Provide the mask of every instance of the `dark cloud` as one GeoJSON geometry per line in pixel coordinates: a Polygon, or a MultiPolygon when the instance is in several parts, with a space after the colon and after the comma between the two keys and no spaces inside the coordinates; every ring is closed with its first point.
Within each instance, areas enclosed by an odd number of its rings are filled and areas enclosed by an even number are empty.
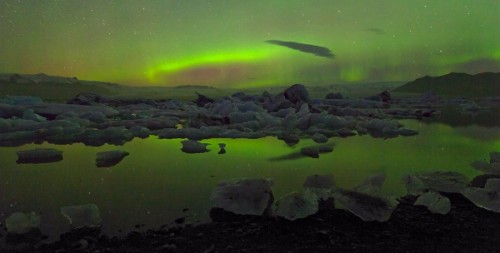
{"type": "Polygon", "coordinates": [[[387,33],[386,32],[378,28],[364,28],[366,29],[362,29],[367,32],[371,32],[379,35],[383,35],[387,33]]]}
{"type": "Polygon", "coordinates": [[[300,51],[306,53],[310,53],[320,57],[324,57],[333,59],[335,56],[331,51],[331,50],[325,47],[302,43],[285,41],[277,40],[268,40],[265,42],[272,44],[286,47],[292,49],[300,51]]]}

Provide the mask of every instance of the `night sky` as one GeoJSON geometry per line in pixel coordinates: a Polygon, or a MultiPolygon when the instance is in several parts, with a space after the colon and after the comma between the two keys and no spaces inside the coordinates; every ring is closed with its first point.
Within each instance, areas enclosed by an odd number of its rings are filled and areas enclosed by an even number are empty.
{"type": "Polygon", "coordinates": [[[0,73],[44,73],[88,80],[101,80],[133,85],[210,85],[220,87],[246,87],[300,83],[311,85],[385,81],[407,81],[426,75],[440,75],[452,72],[466,72],[471,74],[488,71],[500,72],[500,0],[441,0],[437,1],[363,0],[160,0],[152,1],[128,0],[0,0],[0,73]]]}

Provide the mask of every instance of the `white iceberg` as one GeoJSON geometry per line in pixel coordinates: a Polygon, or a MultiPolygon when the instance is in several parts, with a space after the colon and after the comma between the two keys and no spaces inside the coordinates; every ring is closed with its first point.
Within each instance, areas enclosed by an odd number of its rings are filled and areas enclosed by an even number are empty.
{"type": "Polygon", "coordinates": [[[245,178],[241,179],[236,179],[220,182],[216,188],[212,193],[211,197],[214,207],[221,208],[236,214],[251,215],[262,215],[269,210],[271,205],[274,200],[271,188],[272,182],[268,179],[252,179],[245,178]]]}
{"type": "Polygon", "coordinates": [[[84,205],[67,206],[61,207],[61,214],[69,220],[71,227],[76,229],[80,228],[89,227],[93,228],[95,227],[99,227],[101,222],[100,213],[98,207],[94,204],[88,204],[84,205]]]}
{"type": "Polygon", "coordinates": [[[7,217],[5,224],[8,233],[19,234],[24,234],[29,232],[34,229],[38,229],[40,222],[40,216],[34,212],[28,213],[16,212],[7,217]]]}
{"type": "Polygon", "coordinates": [[[419,196],[414,204],[415,205],[419,205],[426,206],[429,211],[433,213],[443,214],[444,215],[448,213],[451,209],[451,204],[449,198],[446,197],[438,193],[433,191],[429,191],[419,196]]]}
{"type": "Polygon", "coordinates": [[[463,191],[462,194],[477,206],[488,210],[496,212],[500,212],[500,179],[493,178],[488,179],[484,188],[468,188],[463,191]]]}
{"type": "Polygon", "coordinates": [[[368,194],[347,190],[340,189],[340,190],[333,192],[333,194],[335,201],[343,205],[346,209],[360,218],[364,221],[375,221],[384,222],[388,220],[393,212],[397,205],[397,201],[395,199],[376,196],[372,196],[368,194]]]}
{"type": "Polygon", "coordinates": [[[282,217],[289,220],[295,220],[300,218],[304,218],[311,215],[316,213],[318,210],[318,198],[315,193],[310,190],[306,190],[302,192],[293,192],[285,196],[277,201],[274,206],[273,211],[275,215],[282,217]]]}

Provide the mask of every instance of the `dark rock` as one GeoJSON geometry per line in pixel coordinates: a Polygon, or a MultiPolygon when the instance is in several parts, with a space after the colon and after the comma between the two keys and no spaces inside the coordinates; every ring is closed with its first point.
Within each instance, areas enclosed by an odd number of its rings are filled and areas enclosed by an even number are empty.
{"type": "Polygon", "coordinates": [[[326,143],[328,141],[328,137],[324,135],[319,133],[315,133],[312,137],[313,141],[315,141],[317,143],[326,143]]]}
{"type": "Polygon", "coordinates": [[[355,136],[356,134],[355,132],[345,128],[343,128],[337,131],[337,132],[340,137],[346,137],[355,136]]]}
{"type": "Polygon", "coordinates": [[[96,156],[96,166],[99,167],[111,167],[117,164],[123,160],[123,158],[129,155],[129,153],[124,151],[116,150],[114,151],[110,151],[98,152],[96,156]]]}
{"type": "Polygon", "coordinates": [[[319,151],[317,147],[303,147],[300,152],[302,155],[314,158],[319,158],[319,151]]]}
{"type": "Polygon", "coordinates": [[[63,159],[62,155],[62,151],[56,150],[57,149],[45,148],[36,148],[36,149],[21,151],[16,151],[18,158],[16,162],[17,163],[48,163],[60,161],[63,159]]]}
{"type": "Polygon", "coordinates": [[[283,92],[284,97],[299,108],[304,103],[308,103],[309,101],[309,94],[307,90],[304,85],[300,84],[294,84],[283,92]]]}
{"type": "Polygon", "coordinates": [[[495,178],[500,179],[500,175],[484,174],[483,175],[479,175],[472,179],[470,183],[470,187],[484,188],[486,183],[488,179],[493,178],[495,178]]]}
{"type": "Polygon", "coordinates": [[[290,133],[282,133],[277,136],[277,138],[280,140],[284,141],[287,145],[292,146],[296,144],[300,141],[300,137],[298,135],[290,133]]]}
{"type": "Polygon", "coordinates": [[[132,134],[136,137],[143,138],[143,139],[148,137],[150,134],[150,130],[148,128],[141,126],[134,126],[129,129],[132,134]]]}
{"type": "Polygon", "coordinates": [[[88,105],[95,105],[99,104],[104,101],[103,97],[101,95],[89,92],[84,92],[77,95],[73,98],[66,102],[68,103],[66,104],[88,105]]]}
{"type": "Polygon", "coordinates": [[[378,95],[380,98],[382,102],[390,102],[392,100],[391,93],[390,95],[389,91],[384,91],[378,95]]]}
{"type": "Polygon", "coordinates": [[[294,108],[301,108],[296,105],[293,104],[293,103],[286,99],[284,95],[280,94],[277,95],[269,98],[265,98],[262,107],[269,112],[276,112],[282,109],[285,109],[293,107],[294,108]]]}
{"type": "Polygon", "coordinates": [[[220,154],[224,154],[226,153],[225,146],[226,148],[226,144],[222,143],[219,143],[218,145],[220,149],[221,150],[217,153],[220,154]]]}
{"type": "Polygon", "coordinates": [[[216,102],[215,101],[215,100],[208,97],[204,95],[200,94],[196,92],[196,93],[198,96],[196,100],[192,102],[194,102],[198,107],[203,107],[207,104],[216,102]]]}
{"type": "MultiPolygon", "coordinates": [[[[46,234],[44,236],[38,228],[34,228],[29,231],[25,233],[21,234],[13,233],[9,233],[6,235],[5,242],[8,245],[13,245],[30,244],[34,245],[34,244],[38,243],[46,238],[46,234]]],[[[2,249],[0,245],[0,250],[2,249]]]]}
{"type": "Polygon", "coordinates": [[[333,151],[334,149],[334,147],[330,145],[323,145],[316,147],[318,148],[318,152],[321,153],[329,153],[333,151]]]}
{"type": "Polygon", "coordinates": [[[11,105],[7,104],[1,104],[0,102],[0,118],[10,118],[15,116],[16,117],[22,117],[24,110],[24,108],[20,106],[11,105]]]}
{"type": "Polygon", "coordinates": [[[185,222],[186,218],[185,217],[181,217],[174,220],[174,222],[178,224],[183,224],[185,222]]]}
{"type": "Polygon", "coordinates": [[[343,95],[340,93],[328,93],[325,98],[326,99],[343,99],[343,95]]]}
{"type": "Polygon", "coordinates": [[[202,143],[201,143],[197,141],[189,140],[188,140],[181,141],[182,145],[181,151],[182,150],[185,153],[191,153],[189,154],[196,153],[201,153],[207,152],[211,151],[207,149],[207,146],[210,144],[202,143]]]}
{"type": "Polygon", "coordinates": [[[98,123],[102,123],[105,122],[106,118],[106,117],[103,112],[97,111],[92,111],[88,112],[85,112],[80,115],[79,118],[84,119],[86,119],[92,122],[98,123]]]}
{"type": "Polygon", "coordinates": [[[496,163],[500,163],[500,152],[491,152],[490,155],[490,162],[491,164],[496,163]]]}
{"type": "Polygon", "coordinates": [[[388,91],[384,91],[376,95],[365,98],[368,100],[377,101],[386,102],[390,102],[392,99],[391,95],[388,91]]]}
{"type": "Polygon", "coordinates": [[[37,141],[38,139],[38,135],[36,132],[30,131],[18,131],[14,132],[11,132],[0,134],[0,146],[19,146],[37,141]]]}

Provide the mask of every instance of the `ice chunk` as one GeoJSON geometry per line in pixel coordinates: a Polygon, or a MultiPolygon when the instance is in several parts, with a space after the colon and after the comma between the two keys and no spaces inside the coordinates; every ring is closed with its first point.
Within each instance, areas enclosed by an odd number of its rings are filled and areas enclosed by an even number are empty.
{"type": "Polygon", "coordinates": [[[211,144],[203,143],[201,143],[197,141],[189,140],[183,140],[185,141],[181,141],[182,146],[181,150],[185,153],[201,153],[208,152],[211,151],[206,148],[206,147],[211,144]]]}
{"type": "Polygon", "coordinates": [[[481,160],[477,160],[472,163],[471,164],[472,167],[486,174],[500,175],[500,162],[497,162],[489,163],[485,161],[481,160]]]}
{"type": "Polygon", "coordinates": [[[312,140],[316,142],[317,143],[326,143],[328,141],[328,137],[320,133],[316,133],[312,136],[312,140]]]}
{"type": "Polygon", "coordinates": [[[306,188],[311,188],[330,189],[334,187],[335,187],[334,179],[332,174],[327,174],[321,175],[315,174],[317,175],[312,175],[307,177],[305,181],[303,186],[306,188]]]}
{"type": "Polygon", "coordinates": [[[240,179],[236,179],[220,182],[211,195],[211,200],[214,206],[236,214],[261,215],[266,214],[274,200],[271,188],[272,182],[268,179],[253,179],[244,178],[240,179]]]}
{"type": "Polygon", "coordinates": [[[463,191],[462,194],[477,206],[488,210],[496,212],[500,212],[500,179],[494,178],[488,179],[484,188],[468,188],[463,191]]]}
{"type": "Polygon", "coordinates": [[[483,174],[477,176],[471,180],[470,185],[470,187],[484,188],[488,179],[493,178],[495,178],[500,179],[500,175],[487,174],[483,174]]]}
{"type": "Polygon", "coordinates": [[[466,187],[468,183],[468,179],[464,175],[457,172],[445,172],[440,171],[436,172],[425,173],[414,175],[422,181],[427,188],[437,191],[451,193],[459,193],[463,191],[466,187]]]}
{"type": "Polygon", "coordinates": [[[443,215],[448,213],[451,209],[451,205],[450,200],[446,197],[438,193],[433,191],[429,191],[419,196],[414,204],[415,205],[421,205],[426,206],[429,211],[433,213],[443,214],[443,215]]]}
{"type": "Polygon", "coordinates": [[[30,120],[38,122],[44,122],[48,120],[46,118],[35,113],[33,109],[28,109],[23,112],[22,118],[26,120],[30,120]]]}
{"type": "Polygon", "coordinates": [[[106,121],[106,117],[103,112],[99,111],[87,111],[89,112],[84,112],[78,116],[82,119],[84,119],[97,123],[102,123],[106,121]]]}
{"type": "Polygon", "coordinates": [[[407,193],[413,195],[418,195],[425,191],[427,188],[427,187],[424,183],[419,177],[412,175],[407,175],[403,176],[403,182],[405,185],[407,189],[407,193]]]}
{"type": "Polygon", "coordinates": [[[142,126],[134,126],[129,129],[132,134],[136,137],[143,138],[143,139],[148,137],[150,134],[150,129],[147,128],[142,126]]]}
{"type": "Polygon", "coordinates": [[[20,212],[16,212],[7,217],[5,222],[6,228],[8,233],[19,234],[24,234],[29,232],[34,229],[38,229],[40,222],[40,216],[33,212],[27,214],[20,212]]]}
{"type": "Polygon", "coordinates": [[[114,151],[110,151],[98,152],[96,156],[96,166],[99,167],[111,167],[117,164],[121,161],[123,160],[123,158],[129,155],[129,153],[125,151],[115,150],[114,151]]]}
{"type": "Polygon", "coordinates": [[[50,148],[37,148],[30,150],[18,151],[16,152],[18,157],[17,163],[47,163],[60,161],[63,159],[62,155],[62,151],[50,148]]]}
{"type": "Polygon", "coordinates": [[[391,198],[379,197],[353,191],[341,189],[333,192],[333,194],[335,201],[343,205],[346,209],[360,218],[364,221],[375,221],[384,222],[388,220],[393,212],[397,205],[397,201],[391,198]]]}
{"type": "Polygon", "coordinates": [[[304,218],[311,215],[316,213],[318,210],[318,199],[317,195],[310,190],[307,189],[303,192],[293,192],[285,196],[276,202],[273,210],[275,215],[285,218],[289,220],[295,220],[300,218],[304,218]]]}
{"type": "Polygon", "coordinates": [[[381,172],[377,174],[370,177],[354,188],[353,190],[357,192],[373,195],[375,195],[379,194],[382,186],[385,181],[386,177],[386,176],[385,172],[381,172]]]}
{"type": "Polygon", "coordinates": [[[500,152],[491,152],[490,155],[490,163],[500,163],[500,152]]]}
{"type": "Polygon", "coordinates": [[[301,148],[300,152],[303,156],[307,156],[313,158],[319,158],[319,151],[317,147],[311,146],[309,147],[307,147],[301,148]]]}
{"type": "Polygon", "coordinates": [[[61,214],[68,219],[73,229],[75,229],[87,227],[92,228],[99,227],[101,222],[100,213],[98,207],[94,204],[84,204],[86,205],[65,206],[61,207],[61,214]]]}

